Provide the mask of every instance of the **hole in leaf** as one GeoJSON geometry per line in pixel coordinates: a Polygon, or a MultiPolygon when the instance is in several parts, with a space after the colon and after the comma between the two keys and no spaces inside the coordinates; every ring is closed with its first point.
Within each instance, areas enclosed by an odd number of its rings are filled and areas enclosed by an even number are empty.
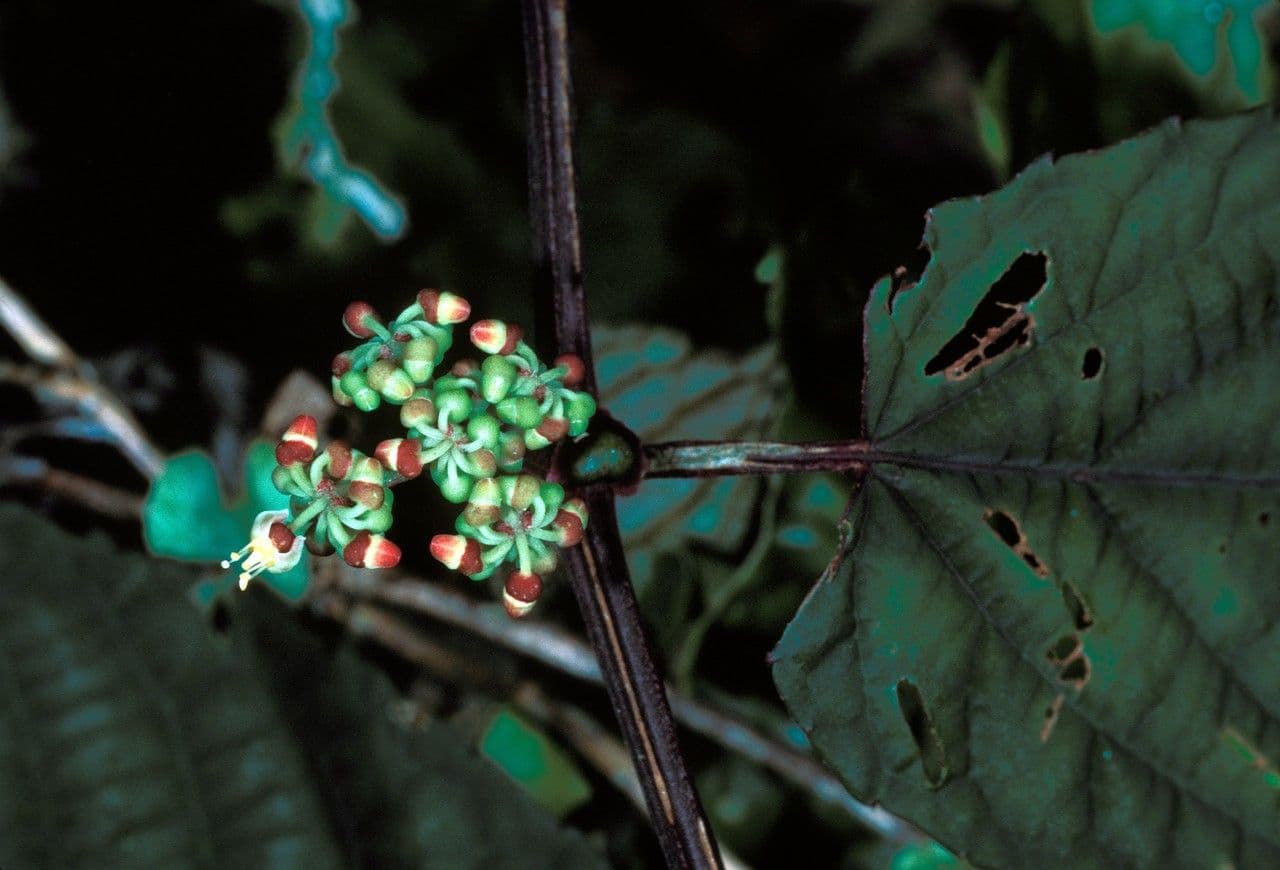
{"type": "Polygon", "coordinates": [[[1059,679],[1063,682],[1074,684],[1078,690],[1087,682],[1090,674],[1090,662],[1086,656],[1081,655],[1063,665],[1059,672],[1059,679]]]}
{"type": "Polygon", "coordinates": [[[923,771],[926,778],[933,787],[937,788],[945,782],[948,772],[943,743],[925,706],[921,693],[914,683],[907,679],[901,679],[895,687],[899,708],[921,757],[923,771]]]}
{"type": "Polygon", "coordinates": [[[1103,355],[1101,350],[1095,346],[1087,350],[1084,356],[1081,367],[1082,378],[1088,380],[1096,377],[1100,373],[1103,361],[1103,355]]]}
{"type": "Polygon", "coordinates": [[[1048,660],[1055,664],[1062,664],[1071,659],[1080,649],[1080,640],[1078,635],[1072,634],[1061,637],[1052,645],[1047,653],[1048,660]]]}
{"type": "Polygon", "coordinates": [[[1009,547],[1041,578],[1047,577],[1050,573],[1049,569],[1031,549],[1024,534],[1016,521],[1004,511],[989,509],[983,515],[984,520],[1003,542],[1009,547]]]}
{"type": "Polygon", "coordinates": [[[1047,278],[1048,257],[1042,252],[1024,252],[990,288],[961,329],[925,365],[924,373],[928,376],[943,372],[948,380],[960,380],[1013,349],[1029,345],[1034,328],[1034,318],[1026,310],[1026,304],[1044,288],[1047,278]]]}
{"type": "Polygon", "coordinates": [[[1047,652],[1047,659],[1057,668],[1059,681],[1071,685],[1079,692],[1089,680],[1091,669],[1091,664],[1085,652],[1079,635],[1075,633],[1058,638],[1047,652]]]}
{"type": "Polygon", "coordinates": [[[1062,587],[1062,594],[1065,605],[1072,618],[1075,627],[1080,631],[1088,630],[1093,625],[1093,618],[1089,609],[1072,583],[1064,581],[1062,587]]]}
{"type": "Polygon", "coordinates": [[[984,519],[992,530],[1010,547],[1015,547],[1022,541],[1022,534],[1016,522],[1007,514],[1002,511],[995,510],[986,512],[984,519]]]}
{"type": "Polygon", "coordinates": [[[1264,512],[1258,515],[1258,521],[1260,525],[1265,526],[1269,524],[1270,519],[1270,515],[1268,512],[1264,512]]]}

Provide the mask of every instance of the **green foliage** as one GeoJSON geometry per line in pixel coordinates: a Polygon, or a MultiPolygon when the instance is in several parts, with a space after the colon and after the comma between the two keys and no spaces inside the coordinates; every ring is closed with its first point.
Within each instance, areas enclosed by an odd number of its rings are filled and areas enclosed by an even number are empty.
{"type": "MultiPolygon", "coordinates": [[[[271,486],[271,473],[276,465],[272,446],[263,441],[255,441],[246,453],[243,492],[230,504],[222,493],[212,459],[201,450],[186,450],[170,457],[152,484],[145,502],[142,517],[144,539],[152,554],[195,562],[218,562],[244,545],[247,532],[255,516],[262,512],[287,508],[289,499],[271,486]]],[[[259,579],[292,603],[301,600],[309,583],[308,563],[304,559],[285,573],[265,573],[259,579]]],[[[232,574],[219,581],[203,580],[194,587],[193,593],[200,604],[208,604],[235,579],[232,574]]]]}
{"type": "Polygon", "coordinates": [[[178,567],[117,552],[103,539],[78,540],[19,508],[0,508],[0,538],[15,543],[0,550],[0,683],[0,865],[17,870],[28,867],[386,867],[599,866],[600,860],[578,836],[559,830],[552,819],[507,784],[500,773],[462,749],[462,738],[443,723],[409,732],[386,713],[394,695],[386,681],[355,657],[292,625],[290,613],[267,599],[240,598],[247,606],[232,619],[239,633],[232,648],[209,632],[180,594],[188,575],[178,567]]]}
{"type": "Polygon", "coordinates": [[[591,798],[591,788],[569,756],[536,727],[505,707],[494,715],[480,739],[480,751],[553,814],[561,818],[591,798]]]}
{"type": "MultiPolygon", "coordinates": [[[[635,327],[595,330],[596,361],[602,404],[646,442],[688,439],[734,438],[748,440],[765,436],[783,405],[785,379],[772,346],[764,345],[739,360],[712,352],[694,353],[687,338],[676,331],[635,327]]],[[[618,501],[619,522],[633,577],[643,595],[652,577],[655,561],[661,554],[678,550],[691,540],[731,554],[744,542],[763,484],[758,480],[738,478],[649,480],[637,492],[618,501]]]]}
{"type": "Polygon", "coordinates": [[[817,748],[857,795],[905,816],[978,864],[1065,866],[1274,866],[1280,859],[1280,799],[1275,774],[1280,752],[1280,637],[1273,624],[1280,607],[1279,475],[1280,401],[1271,381],[1280,367],[1280,125],[1269,110],[1215,122],[1172,123],[1101,152],[1036,163],[996,194],[943,204],[931,212],[925,239],[933,258],[918,285],[877,284],[866,313],[865,433],[881,456],[859,492],[838,552],[776,649],[775,679],[788,705],[817,748]]]}

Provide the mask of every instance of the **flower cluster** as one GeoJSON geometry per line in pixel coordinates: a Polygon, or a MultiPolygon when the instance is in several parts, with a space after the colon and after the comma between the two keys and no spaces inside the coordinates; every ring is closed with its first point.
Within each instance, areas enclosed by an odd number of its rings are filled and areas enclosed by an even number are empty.
{"type": "Polygon", "coordinates": [[[527,344],[518,325],[481,319],[470,327],[470,342],[486,356],[481,360],[463,358],[438,375],[445,354],[453,344],[453,328],[471,315],[468,301],[451,293],[425,290],[389,324],[366,302],[353,302],[342,315],[345,328],[363,343],[333,359],[332,385],[335,402],[369,412],[386,403],[397,405],[405,436],[384,441],[367,457],[337,441],[319,452],[315,422],[310,416],[297,418],[277,448],[276,488],[292,497],[288,515],[259,516],[251,543],[230,561],[244,560],[241,585],[261,571],[286,571],[300,559],[299,540],[317,555],[340,549],[347,563],[361,567],[389,567],[399,562],[400,550],[382,535],[391,526],[392,485],[428,473],[448,502],[466,505],[456,524],[457,534],[434,536],[430,552],[445,565],[478,580],[488,578],[505,562],[516,566],[505,583],[504,603],[513,618],[525,615],[540,595],[543,575],[555,568],[558,548],[579,543],[588,516],[582,500],[565,497],[563,488],[523,472],[526,453],[584,433],[597,407],[590,394],[575,389],[585,377],[582,360],[565,354],[546,367],[527,344]]]}
{"type": "Polygon", "coordinates": [[[255,520],[249,545],[223,563],[224,568],[241,561],[240,588],[262,571],[280,573],[290,570],[300,559],[302,546],[316,555],[328,555],[340,549],[345,561],[354,567],[383,568],[395,566],[402,556],[398,547],[382,535],[391,526],[393,498],[382,463],[355,450],[340,441],[333,441],[322,451],[318,450],[317,421],[306,414],[295,418],[276,448],[277,466],[272,475],[273,485],[291,498],[289,511],[266,511],[255,520]]]}

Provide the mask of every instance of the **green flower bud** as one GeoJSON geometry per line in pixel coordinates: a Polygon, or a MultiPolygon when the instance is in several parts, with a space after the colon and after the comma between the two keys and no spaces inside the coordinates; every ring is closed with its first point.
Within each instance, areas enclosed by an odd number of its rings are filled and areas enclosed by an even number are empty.
{"type": "Polygon", "coordinates": [[[481,526],[488,525],[498,519],[501,515],[501,493],[499,485],[494,478],[481,478],[476,481],[469,496],[467,505],[462,515],[466,522],[473,526],[481,526]]]}
{"type": "Polygon", "coordinates": [[[419,337],[411,340],[405,345],[402,363],[403,368],[408,375],[415,383],[422,384],[430,380],[434,372],[438,348],[436,343],[431,337],[419,337]]]}
{"type": "Polygon", "coordinates": [[[448,421],[458,423],[466,419],[471,413],[473,404],[470,395],[463,389],[446,389],[442,391],[437,390],[435,403],[438,411],[445,414],[448,421]]]}
{"type": "Polygon", "coordinates": [[[400,408],[400,422],[407,429],[413,429],[434,426],[437,418],[437,410],[429,394],[420,389],[400,408]]]}
{"type": "Polygon", "coordinates": [[[563,503],[565,498],[565,492],[563,488],[560,484],[553,482],[544,482],[541,486],[539,494],[546,508],[548,514],[554,515],[559,509],[563,503]]]}
{"type": "Polygon", "coordinates": [[[451,503],[460,504],[467,501],[475,482],[475,478],[461,471],[456,471],[451,478],[444,463],[440,462],[432,467],[431,476],[439,487],[444,498],[451,503]]]}
{"type": "Polygon", "coordinates": [[[383,392],[383,387],[395,372],[399,371],[399,367],[395,360],[380,358],[373,361],[366,370],[365,377],[369,387],[379,392],[383,392]]]}
{"type": "Polygon", "coordinates": [[[533,429],[542,421],[542,415],[538,401],[529,396],[507,397],[496,405],[496,412],[501,420],[522,429],[533,429]]]}
{"type": "Polygon", "coordinates": [[[384,384],[380,392],[385,399],[393,404],[402,404],[412,396],[415,386],[413,381],[403,369],[397,368],[384,384]]]}
{"type": "Polygon", "coordinates": [[[470,471],[478,477],[492,477],[497,471],[497,463],[495,455],[489,450],[482,448],[469,455],[469,461],[471,465],[470,471]]]}
{"type": "Polygon", "coordinates": [[[331,392],[334,402],[341,407],[350,407],[353,403],[351,398],[342,390],[340,377],[335,376],[331,376],[331,392]]]}
{"type": "Polygon", "coordinates": [[[339,383],[341,389],[352,401],[354,405],[362,411],[368,412],[376,409],[381,403],[381,398],[377,392],[369,386],[367,379],[364,373],[352,370],[342,376],[339,383]]]}
{"type": "Polygon", "coordinates": [[[526,448],[521,431],[503,432],[500,436],[498,457],[500,469],[507,473],[517,473],[522,469],[523,461],[526,452],[526,448]]]}
{"type": "Polygon", "coordinates": [[[531,505],[534,498],[540,494],[541,482],[538,478],[527,474],[522,474],[515,476],[505,476],[498,478],[504,503],[518,510],[525,510],[531,505]]]}
{"type": "Polygon", "coordinates": [[[492,403],[497,403],[503,400],[507,395],[516,381],[518,374],[515,366],[502,356],[490,355],[483,361],[481,368],[481,393],[486,400],[492,403]]]}
{"type": "Polygon", "coordinates": [[[532,555],[531,566],[534,572],[545,575],[554,571],[558,564],[558,556],[554,548],[535,545],[532,548],[532,555]]]}
{"type": "Polygon", "coordinates": [[[572,393],[566,403],[565,412],[570,421],[569,434],[574,437],[582,434],[587,430],[590,419],[596,412],[596,402],[589,394],[582,392],[572,393]]]}
{"type": "Polygon", "coordinates": [[[391,527],[393,518],[392,503],[389,498],[377,508],[369,511],[358,520],[353,522],[353,526],[361,529],[380,534],[386,532],[391,527]]]}
{"type": "Polygon", "coordinates": [[[469,439],[473,442],[479,442],[486,448],[491,450],[497,447],[501,434],[501,430],[499,422],[487,414],[474,417],[467,423],[467,431],[469,439]]]}

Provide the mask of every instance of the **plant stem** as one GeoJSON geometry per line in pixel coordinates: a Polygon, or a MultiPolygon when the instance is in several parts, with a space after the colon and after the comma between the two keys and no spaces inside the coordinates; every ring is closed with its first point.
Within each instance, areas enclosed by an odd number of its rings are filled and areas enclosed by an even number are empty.
{"type": "Polygon", "coordinates": [[[785,442],[681,441],[643,445],[647,463],[644,476],[648,478],[775,474],[780,473],[832,472],[851,471],[861,475],[878,456],[866,441],[794,443],[785,442]]]}
{"type": "MultiPolygon", "coordinates": [[[[662,681],[654,665],[631,584],[615,516],[612,491],[606,486],[593,486],[581,492],[591,518],[582,544],[566,551],[569,574],[589,636],[604,673],[608,692],[642,785],[659,842],[668,864],[673,867],[720,868],[720,857],[682,754],[662,681]]],[[[583,285],[575,196],[566,0],[522,0],[528,88],[527,115],[530,196],[538,285],[538,332],[555,336],[556,353],[576,353],[586,366],[584,388],[596,396],[597,392],[583,285]]]]}

